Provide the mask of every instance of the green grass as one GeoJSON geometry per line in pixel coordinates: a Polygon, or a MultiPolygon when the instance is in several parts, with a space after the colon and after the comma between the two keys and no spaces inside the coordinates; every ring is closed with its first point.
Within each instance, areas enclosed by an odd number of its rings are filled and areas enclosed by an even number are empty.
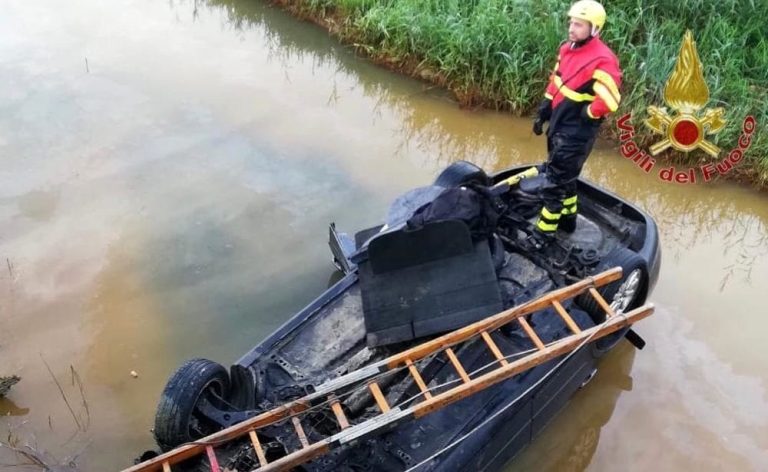
{"type": "MultiPolygon", "coordinates": [[[[425,71],[436,81],[452,90],[464,105],[483,105],[522,114],[530,112],[541,99],[548,75],[554,63],[556,48],[566,35],[566,12],[571,2],[562,0],[283,0],[276,3],[288,4],[295,11],[318,18],[332,18],[337,22],[336,33],[374,56],[423,76],[425,71]]],[[[765,34],[768,20],[768,0],[660,0],[653,2],[642,0],[605,1],[609,17],[603,39],[618,54],[624,74],[620,115],[632,111],[634,126],[639,127],[648,105],[664,105],[662,99],[664,83],[672,70],[686,29],[693,31],[711,97],[708,107],[722,106],[726,108],[728,123],[725,129],[711,139],[727,152],[736,145],[744,116],[750,114],[756,117],[758,126],[752,145],[739,169],[758,185],[768,185],[768,53],[768,39],[765,34]]],[[[686,159],[688,163],[712,160],[702,152],[696,150],[686,159]]],[[[647,137],[644,144],[657,140],[649,133],[639,132],[647,137]]]]}

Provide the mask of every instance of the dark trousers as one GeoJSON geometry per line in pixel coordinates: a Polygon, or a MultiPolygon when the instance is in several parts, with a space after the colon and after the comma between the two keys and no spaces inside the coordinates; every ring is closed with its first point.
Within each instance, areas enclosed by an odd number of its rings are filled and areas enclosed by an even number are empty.
{"type": "Polygon", "coordinates": [[[540,189],[540,196],[544,203],[537,227],[544,232],[555,232],[562,215],[575,220],[576,212],[576,183],[584,164],[592,149],[597,133],[597,129],[593,128],[584,133],[569,134],[556,132],[547,136],[548,161],[539,167],[547,176],[547,184],[540,189]]]}

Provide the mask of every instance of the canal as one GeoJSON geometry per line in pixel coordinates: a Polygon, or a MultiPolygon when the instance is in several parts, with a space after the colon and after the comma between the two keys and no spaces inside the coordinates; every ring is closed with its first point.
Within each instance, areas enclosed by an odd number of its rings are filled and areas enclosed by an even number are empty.
{"type": "MultiPolygon", "coordinates": [[[[0,375],[19,374],[23,379],[0,404],[0,437],[10,433],[53,461],[76,457],[81,471],[105,471],[129,465],[139,452],[150,447],[154,409],[167,376],[185,359],[203,356],[228,365],[322,291],[333,275],[326,243],[329,221],[349,230],[373,225],[385,214],[388,202],[405,190],[429,182],[444,166],[458,159],[471,160],[489,170],[545,159],[545,139],[531,135],[530,120],[497,113],[459,109],[446,93],[372,65],[332,39],[324,31],[255,0],[132,0],[61,2],[54,0],[5,0],[0,17],[0,303],[0,375]]],[[[675,185],[645,174],[608,143],[598,143],[584,175],[652,213],[660,227],[664,261],[655,293],[656,314],[636,328],[649,344],[639,353],[625,343],[604,360],[597,376],[506,470],[768,470],[768,350],[765,346],[768,312],[763,296],[768,284],[768,196],[730,183],[675,185]]],[[[2,449],[0,470],[19,460],[2,449]]]]}

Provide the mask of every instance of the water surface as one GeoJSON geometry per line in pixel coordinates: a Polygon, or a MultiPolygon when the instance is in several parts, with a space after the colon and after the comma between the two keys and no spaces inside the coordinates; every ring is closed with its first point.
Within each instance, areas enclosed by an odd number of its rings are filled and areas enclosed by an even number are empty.
{"type": "MultiPolygon", "coordinates": [[[[349,230],[369,226],[383,218],[389,201],[408,188],[429,182],[442,167],[458,159],[470,159],[490,170],[544,159],[544,140],[530,133],[530,121],[490,112],[461,110],[445,93],[375,67],[331,39],[325,32],[256,1],[166,2],[148,0],[84,1],[66,5],[54,0],[8,0],[0,20],[0,204],[0,374],[15,372],[24,378],[1,403],[3,434],[9,428],[59,459],[75,455],[84,471],[114,470],[131,463],[137,452],[152,446],[150,431],[155,405],[166,378],[185,358],[204,357],[230,364],[324,289],[333,273],[325,241],[329,221],[349,230]],[[45,363],[49,365],[73,409],[68,409],[45,363]]],[[[768,198],[731,184],[684,186],[662,183],[625,160],[609,145],[601,144],[588,162],[585,175],[650,212],[659,222],[665,259],[654,296],[656,314],[636,328],[650,343],[641,353],[625,345],[605,359],[597,376],[507,470],[679,470],[759,470],[768,468],[767,350],[763,340],[768,324],[763,296],[768,278],[768,198]]],[[[14,461],[1,451],[2,464],[14,461]]]]}

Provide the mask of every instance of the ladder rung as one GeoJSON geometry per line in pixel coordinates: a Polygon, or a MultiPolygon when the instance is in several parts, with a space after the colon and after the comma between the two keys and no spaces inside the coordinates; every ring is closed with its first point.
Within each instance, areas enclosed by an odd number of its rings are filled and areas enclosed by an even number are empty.
{"type": "Polygon", "coordinates": [[[545,350],[534,352],[511,363],[507,366],[498,368],[474,378],[469,384],[462,384],[441,393],[430,400],[419,403],[410,408],[408,413],[413,413],[413,417],[417,419],[476,393],[522,372],[544,363],[569,352],[573,352],[591,338],[599,339],[624,327],[629,326],[653,313],[654,309],[653,305],[647,304],[627,313],[623,316],[617,316],[603,323],[590,328],[577,335],[568,335],[548,345],[545,350]]]}
{"type": "Polygon", "coordinates": [[[302,445],[305,448],[309,446],[309,444],[305,433],[298,417],[294,416],[293,415],[292,420],[293,424],[302,445]]]}
{"type": "Polygon", "coordinates": [[[267,465],[267,461],[263,450],[259,440],[257,434],[253,429],[249,433],[250,438],[258,458],[261,467],[267,465]]]}
{"type": "Polygon", "coordinates": [[[523,304],[508,309],[495,315],[433,339],[394,355],[385,360],[386,366],[391,369],[401,365],[406,359],[419,360],[443,348],[460,342],[465,341],[483,331],[491,332],[519,317],[545,309],[550,306],[553,299],[564,299],[571,298],[594,286],[600,287],[621,278],[622,269],[617,267],[582,280],[572,285],[555,290],[523,304]]]}
{"type": "Polygon", "coordinates": [[[379,386],[376,382],[372,382],[369,387],[382,413],[389,412],[390,408],[379,386]]]}
{"type": "Polygon", "coordinates": [[[487,331],[482,331],[481,336],[486,343],[496,359],[504,366],[508,365],[508,361],[507,361],[502,353],[487,331]]]}
{"type": "Polygon", "coordinates": [[[457,357],[451,348],[447,348],[445,351],[448,357],[461,378],[465,382],[470,382],[470,379],[462,365],[459,361],[457,357]]]}
{"type": "Polygon", "coordinates": [[[343,430],[349,427],[349,423],[338,400],[334,399],[336,398],[332,396],[328,398],[331,400],[331,407],[334,414],[341,429],[343,430]]]}
{"type": "Polygon", "coordinates": [[[221,472],[220,469],[219,464],[214,451],[213,446],[207,444],[206,448],[206,452],[211,470],[211,472],[221,472]]]}
{"type": "Polygon", "coordinates": [[[615,315],[614,311],[599,292],[593,287],[588,289],[592,296],[598,304],[605,312],[607,318],[615,315]]]}
{"type": "Polygon", "coordinates": [[[525,317],[521,317],[517,319],[517,320],[522,327],[525,332],[532,341],[537,348],[541,350],[545,349],[545,346],[528,322],[525,317]]]}
{"type": "Polygon", "coordinates": [[[331,449],[327,441],[318,441],[307,447],[290,453],[285,456],[271,461],[268,465],[254,469],[252,472],[283,472],[301,470],[300,466],[316,458],[332,453],[331,449]]]}
{"type": "Polygon", "coordinates": [[[416,367],[410,359],[406,359],[405,361],[412,376],[416,382],[421,391],[424,395],[426,399],[431,399],[432,395],[429,391],[426,384],[418,371],[416,367]]]}
{"type": "Polygon", "coordinates": [[[590,337],[600,338],[638,321],[653,313],[653,305],[645,305],[620,316],[614,315],[604,323],[581,331],[573,318],[563,307],[563,300],[572,298],[588,290],[602,309],[608,304],[604,299],[601,304],[597,289],[621,278],[621,268],[615,268],[560,289],[409,349],[321,385],[318,391],[265,412],[243,422],[214,433],[199,441],[183,445],[174,450],[124,470],[123,472],[171,472],[171,467],[193,458],[210,463],[209,472],[222,472],[213,445],[223,444],[249,436],[255,450],[261,452],[259,471],[274,472],[300,466],[331,451],[331,438],[310,442],[317,437],[309,438],[295,416],[307,410],[319,400],[327,399],[341,427],[348,427],[339,437],[358,441],[398,424],[408,418],[419,418],[526,370],[573,350],[590,337]],[[444,350],[459,373],[467,373],[455,354],[455,345],[475,338],[479,333],[500,366],[490,372],[472,376],[469,381],[434,395],[429,391],[418,369],[420,360],[444,350]],[[523,317],[550,307],[554,308],[574,333],[549,344],[518,360],[509,362],[493,338],[495,330],[520,318],[521,326],[526,325],[534,335],[529,338],[541,340],[523,317]],[[426,399],[393,415],[381,386],[373,381],[381,372],[393,373],[406,365],[412,377],[426,399]],[[303,447],[279,459],[267,461],[265,448],[259,443],[258,429],[281,422],[291,417],[303,447]],[[344,415],[343,404],[334,394],[364,383],[368,386],[383,413],[391,412],[353,425],[344,415]]]}
{"type": "Polygon", "coordinates": [[[568,313],[563,307],[558,300],[552,300],[552,304],[559,315],[564,321],[571,331],[575,334],[581,333],[581,329],[577,325],[568,313]]]}

